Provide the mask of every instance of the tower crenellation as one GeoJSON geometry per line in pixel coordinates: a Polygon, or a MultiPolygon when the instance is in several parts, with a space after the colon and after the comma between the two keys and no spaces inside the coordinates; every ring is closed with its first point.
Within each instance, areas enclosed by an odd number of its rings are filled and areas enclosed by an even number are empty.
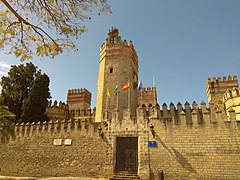
{"type": "Polygon", "coordinates": [[[155,86],[151,87],[149,85],[146,89],[146,87],[142,87],[141,91],[138,91],[138,106],[140,106],[140,107],[144,104],[145,104],[147,108],[150,104],[153,106],[155,106],[157,103],[157,93],[156,88],[155,86]]]}
{"type": "Polygon", "coordinates": [[[238,81],[236,76],[235,75],[233,76],[228,76],[226,79],[226,76],[223,76],[223,78],[219,77],[218,78],[214,77],[212,79],[210,78],[209,77],[206,83],[206,89],[208,100],[209,105],[211,114],[210,115],[212,120],[216,119],[215,114],[216,116],[216,110],[218,109],[223,112],[223,119],[227,119],[227,116],[225,112],[223,99],[224,93],[230,89],[239,87],[238,81]]]}
{"type": "Polygon", "coordinates": [[[91,104],[91,92],[84,88],[79,88],[77,89],[70,89],[68,90],[67,99],[67,103],[69,107],[69,110],[78,109],[86,109],[90,108],[91,104]]]}
{"type": "Polygon", "coordinates": [[[235,111],[236,115],[236,118],[239,122],[240,120],[240,88],[233,88],[231,89],[230,89],[224,94],[223,99],[225,106],[228,119],[229,119],[230,115],[230,112],[235,111]]]}
{"type": "MultiPolygon", "coordinates": [[[[207,81],[207,85],[209,83],[217,83],[226,82],[228,83],[232,81],[237,81],[237,76],[235,75],[231,76],[229,75],[228,77],[224,76],[223,77],[219,76],[216,78],[215,76],[211,78],[209,77],[207,81]]],[[[208,85],[211,86],[212,85],[213,87],[213,84],[209,85],[211,84],[208,85]]],[[[223,86],[223,85],[224,84],[220,85],[223,86]]],[[[215,85],[216,87],[216,84],[215,85]]]]}
{"type": "Polygon", "coordinates": [[[238,97],[240,94],[239,93],[240,89],[238,88],[233,88],[231,89],[230,89],[227,91],[225,93],[223,97],[223,98],[225,101],[229,99],[238,97]]]}

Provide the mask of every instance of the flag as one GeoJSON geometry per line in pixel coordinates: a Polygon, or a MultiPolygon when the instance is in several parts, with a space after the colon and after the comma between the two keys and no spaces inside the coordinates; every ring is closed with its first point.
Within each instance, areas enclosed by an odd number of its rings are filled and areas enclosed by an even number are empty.
{"type": "Polygon", "coordinates": [[[117,94],[121,92],[118,90],[118,85],[116,85],[115,92],[116,95],[119,95],[117,94]]]}
{"type": "Polygon", "coordinates": [[[140,80],[138,84],[138,90],[140,91],[142,88],[142,81],[140,80]]]}
{"type": "Polygon", "coordinates": [[[128,90],[130,87],[130,83],[129,82],[121,89],[124,90],[128,90]]]}
{"type": "Polygon", "coordinates": [[[110,97],[110,92],[108,87],[107,90],[107,96],[110,97]]]}

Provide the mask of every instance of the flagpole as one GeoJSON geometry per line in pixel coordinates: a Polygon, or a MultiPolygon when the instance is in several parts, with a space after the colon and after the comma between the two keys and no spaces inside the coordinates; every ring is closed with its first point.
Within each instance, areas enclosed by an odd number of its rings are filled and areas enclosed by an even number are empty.
{"type": "Polygon", "coordinates": [[[143,97],[142,92],[142,88],[141,91],[141,108],[143,104],[143,98],[142,95],[143,97]]]}
{"type": "Polygon", "coordinates": [[[116,98],[117,98],[116,101],[116,108],[118,111],[118,92],[116,98]]]}
{"type": "Polygon", "coordinates": [[[116,95],[116,108],[118,111],[118,86],[116,84],[116,93],[115,91],[116,95]]]}
{"type": "Polygon", "coordinates": [[[107,93],[107,97],[106,106],[106,111],[108,111],[108,95],[107,93]]]}
{"type": "Polygon", "coordinates": [[[157,103],[156,96],[156,88],[154,88],[155,87],[155,83],[154,76],[153,77],[153,83],[154,96],[154,104],[155,102],[154,107],[157,103]]]}
{"type": "Polygon", "coordinates": [[[128,82],[130,87],[128,89],[128,109],[130,109],[130,102],[131,104],[130,99],[130,91],[131,87],[130,82],[130,78],[128,82]]]}
{"type": "Polygon", "coordinates": [[[155,105],[155,107],[157,103],[156,90],[156,86],[154,89],[154,93],[155,105]]]}

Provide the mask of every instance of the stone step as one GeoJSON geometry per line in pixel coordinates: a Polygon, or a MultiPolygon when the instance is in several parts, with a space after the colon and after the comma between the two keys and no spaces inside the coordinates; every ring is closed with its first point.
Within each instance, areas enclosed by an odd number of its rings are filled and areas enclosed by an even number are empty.
{"type": "Polygon", "coordinates": [[[118,178],[111,177],[113,178],[109,178],[109,180],[139,180],[141,178],[132,178],[120,177],[116,177],[118,178]]]}
{"type": "Polygon", "coordinates": [[[118,172],[120,173],[116,173],[113,175],[114,176],[109,179],[112,180],[139,180],[140,179],[137,174],[129,174],[131,173],[126,174],[125,172],[118,172]]]}
{"type": "Polygon", "coordinates": [[[140,180],[140,178],[138,177],[113,177],[109,178],[109,180],[140,180]]]}

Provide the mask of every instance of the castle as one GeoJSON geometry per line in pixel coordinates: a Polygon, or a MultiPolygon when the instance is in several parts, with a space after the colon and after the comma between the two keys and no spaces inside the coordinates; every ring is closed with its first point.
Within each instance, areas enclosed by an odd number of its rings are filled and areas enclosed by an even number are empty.
{"type": "Polygon", "coordinates": [[[110,28],[106,41],[100,46],[100,58],[97,101],[96,108],[91,110],[91,93],[86,89],[74,89],[68,91],[67,103],[49,102],[47,113],[52,121],[41,123],[15,124],[16,138],[4,145],[0,145],[0,175],[46,177],[70,176],[81,177],[100,177],[108,179],[141,179],[145,180],[154,179],[240,179],[240,89],[236,76],[209,78],[206,83],[206,88],[209,107],[202,101],[199,106],[195,101],[190,105],[187,101],[183,106],[180,102],[176,106],[171,103],[168,107],[164,102],[161,108],[158,103],[156,87],[138,88],[138,57],[132,41],[121,40],[118,29],[110,28]],[[122,87],[127,84],[129,86],[123,92],[122,87]]]}

